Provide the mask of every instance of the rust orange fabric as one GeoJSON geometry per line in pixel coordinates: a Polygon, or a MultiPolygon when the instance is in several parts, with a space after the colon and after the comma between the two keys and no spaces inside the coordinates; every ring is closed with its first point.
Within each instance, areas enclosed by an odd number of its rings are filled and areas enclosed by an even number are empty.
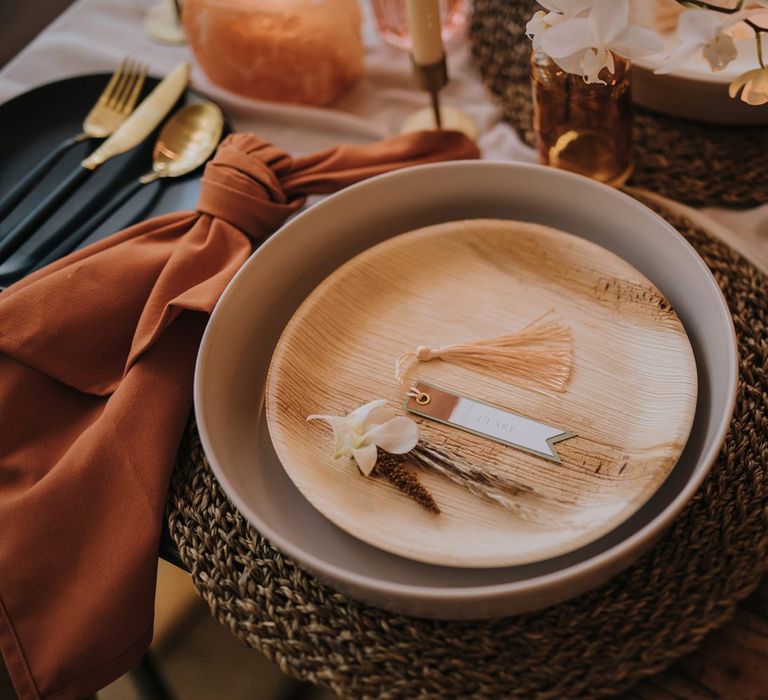
{"type": "Polygon", "coordinates": [[[193,369],[197,349],[208,315],[228,282],[251,253],[253,243],[270,234],[313,193],[327,193],[376,174],[416,164],[479,156],[474,144],[456,132],[421,132],[362,146],[342,146],[298,159],[249,134],[228,136],[206,168],[197,211],[170,214],[146,221],[83,249],[28,277],[0,294],[0,649],[18,695],[25,700],[80,698],[91,694],[137,663],[151,640],[157,554],[167,490],[178,445],[191,408],[193,369]]]}

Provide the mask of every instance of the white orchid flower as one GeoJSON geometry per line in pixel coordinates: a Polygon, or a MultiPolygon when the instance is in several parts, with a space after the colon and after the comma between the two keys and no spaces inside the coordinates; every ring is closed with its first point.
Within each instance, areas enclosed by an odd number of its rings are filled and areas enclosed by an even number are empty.
{"type": "Polygon", "coordinates": [[[526,35],[532,40],[534,49],[540,50],[540,39],[543,32],[554,26],[561,21],[584,13],[592,7],[597,0],[539,0],[539,4],[547,9],[535,13],[526,25],[526,35]]]}
{"type": "Polygon", "coordinates": [[[574,17],[590,9],[598,0],[538,0],[538,3],[551,13],[558,13],[568,17],[574,17]]]}
{"type": "Polygon", "coordinates": [[[579,15],[562,20],[541,34],[539,42],[542,50],[546,53],[566,72],[584,76],[585,82],[606,84],[598,74],[606,67],[612,73],[614,69],[613,53],[632,59],[654,54],[662,51],[663,43],[656,33],[648,29],[631,24],[629,0],[596,0],[586,15],[579,15]]]}
{"type": "Polygon", "coordinates": [[[386,400],[376,400],[359,407],[345,416],[309,415],[306,420],[323,420],[333,428],[335,440],[334,458],[352,457],[365,475],[370,475],[377,462],[377,447],[392,454],[404,454],[411,451],[418,443],[418,425],[410,418],[403,416],[396,416],[395,411],[386,406],[386,400]]]}
{"type": "Polygon", "coordinates": [[[659,74],[669,73],[683,67],[696,53],[701,52],[714,72],[724,70],[739,54],[734,38],[727,30],[736,24],[737,18],[702,9],[689,9],[683,12],[679,20],[677,35],[681,44],[655,72],[659,74]]]}
{"type": "Polygon", "coordinates": [[[526,25],[526,34],[533,43],[534,50],[541,50],[540,44],[542,33],[556,24],[564,16],[557,13],[547,12],[542,10],[535,13],[531,18],[526,25]]]}
{"type": "Polygon", "coordinates": [[[737,77],[729,86],[729,93],[732,98],[736,98],[741,90],[740,100],[754,107],[768,103],[768,68],[757,68],[746,72],[737,77]]]}

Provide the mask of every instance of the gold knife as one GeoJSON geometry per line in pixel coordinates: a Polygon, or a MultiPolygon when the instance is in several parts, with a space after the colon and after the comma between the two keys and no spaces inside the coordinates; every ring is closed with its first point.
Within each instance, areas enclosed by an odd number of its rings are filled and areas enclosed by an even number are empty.
{"type": "Polygon", "coordinates": [[[90,173],[113,156],[126,152],[141,143],[160,123],[174,106],[186,87],[189,75],[189,65],[185,62],[180,64],[165,78],[161,81],[147,97],[109,138],[64,179],[24,217],[8,231],[0,241],[0,262],[4,261],[18,249],[39,227],[50,213],[57,209],[90,173]]]}
{"type": "Polygon", "coordinates": [[[159,124],[167,115],[186,88],[189,76],[189,63],[182,62],[160,82],[113,134],[90,155],[81,162],[82,167],[93,170],[112,157],[130,150],[143,141],[159,124]]]}

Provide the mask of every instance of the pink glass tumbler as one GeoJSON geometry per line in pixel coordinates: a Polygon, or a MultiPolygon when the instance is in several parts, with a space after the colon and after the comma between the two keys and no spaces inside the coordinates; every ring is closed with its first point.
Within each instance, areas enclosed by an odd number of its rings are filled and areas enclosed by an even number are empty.
{"type": "MultiPolygon", "coordinates": [[[[411,46],[406,0],[371,0],[378,30],[383,39],[395,47],[406,50],[410,50],[411,46]]],[[[442,36],[443,42],[447,42],[463,28],[466,22],[468,7],[467,0],[439,0],[442,36]]]]}

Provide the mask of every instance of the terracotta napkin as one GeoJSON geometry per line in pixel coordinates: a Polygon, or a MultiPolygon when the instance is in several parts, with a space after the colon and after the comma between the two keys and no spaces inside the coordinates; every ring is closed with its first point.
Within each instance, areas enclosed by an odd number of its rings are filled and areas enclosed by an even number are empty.
{"type": "Polygon", "coordinates": [[[234,135],[225,140],[205,172],[197,211],[170,214],[143,222],[75,253],[15,284],[0,295],[0,650],[20,698],[74,699],[92,694],[137,663],[151,640],[157,554],[167,489],[179,441],[191,407],[193,368],[198,345],[209,313],[231,277],[251,253],[252,244],[272,232],[313,193],[327,193],[376,174],[416,164],[479,156],[474,144],[456,132],[421,132],[364,146],[343,146],[298,159],[251,135],[234,135]]]}

